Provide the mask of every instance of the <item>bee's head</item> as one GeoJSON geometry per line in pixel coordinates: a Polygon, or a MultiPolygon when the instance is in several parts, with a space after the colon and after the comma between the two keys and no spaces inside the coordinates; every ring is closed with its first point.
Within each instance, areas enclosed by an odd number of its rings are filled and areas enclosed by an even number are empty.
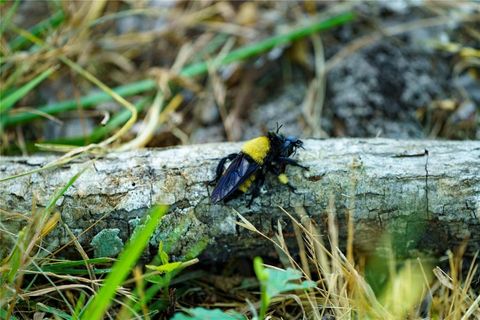
{"type": "Polygon", "coordinates": [[[295,136],[288,136],[286,137],[279,133],[279,127],[276,132],[270,131],[268,134],[269,138],[273,143],[276,147],[278,151],[278,155],[282,157],[288,157],[295,154],[298,148],[303,148],[303,142],[295,136]]]}
{"type": "Polygon", "coordinates": [[[289,156],[296,153],[297,148],[303,148],[303,143],[301,140],[294,136],[289,136],[283,139],[282,152],[285,156],[289,156]]]}

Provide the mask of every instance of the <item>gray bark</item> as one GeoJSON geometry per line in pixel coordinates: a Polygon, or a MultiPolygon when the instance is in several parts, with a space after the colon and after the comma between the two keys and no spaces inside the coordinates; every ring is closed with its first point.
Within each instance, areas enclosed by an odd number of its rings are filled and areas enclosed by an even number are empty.
{"type": "MultiPolygon", "coordinates": [[[[371,250],[379,245],[379,239],[388,232],[401,252],[411,253],[417,250],[440,253],[449,248],[453,249],[465,241],[469,241],[468,254],[480,249],[480,141],[400,141],[384,139],[305,140],[305,150],[299,150],[295,157],[303,164],[311,168],[308,172],[296,167],[288,167],[287,173],[297,190],[294,194],[272,177],[268,178],[260,197],[255,200],[251,208],[245,207],[248,199],[244,196],[222,205],[212,205],[209,200],[211,189],[205,184],[213,177],[216,165],[221,157],[239,150],[241,143],[210,144],[109,154],[102,158],[96,159],[57,203],[64,225],[59,225],[43,245],[50,251],[72,240],[65,225],[75,234],[89,255],[115,255],[140,221],[154,204],[161,203],[170,205],[169,215],[165,216],[151,243],[152,253],[160,240],[166,243],[176,256],[181,256],[203,241],[210,243],[203,256],[222,260],[231,256],[262,254],[267,255],[274,252],[273,246],[257,235],[236,225],[238,211],[260,230],[269,236],[273,236],[280,220],[287,238],[294,239],[291,221],[279,206],[296,216],[296,208],[302,207],[316,223],[321,234],[325,235],[329,199],[334,199],[335,211],[341,240],[346,238],[347,213],[351,212],[354,222],[354,243],[357,250],[371,250]]],[[[80,159],[63,166],[0,183],[0,207],[7,211],[29,214],[34,197],[38,206],[45,206],[54,193],[85,165],[86,159],[80,159]]],[[[0,161],[0,178],[37,168],[54,159],[53,155],[27,157],[3,157],[0,161]]],[[[2,220],[2,229],[17,234],[23,220],[10,217],[2,220]]],[[[12,240],[8,232],[2,232],[4,240],[12,240]]]]}

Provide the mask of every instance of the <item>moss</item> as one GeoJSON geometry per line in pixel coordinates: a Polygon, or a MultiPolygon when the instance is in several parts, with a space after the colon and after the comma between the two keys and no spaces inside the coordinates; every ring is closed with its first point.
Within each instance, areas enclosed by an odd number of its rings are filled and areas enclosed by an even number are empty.
{"type": "Polygon", "coordinates": [[[122,240],[118,235],[120,231],[117,227],[114,229],[105,229],[101,231],[96,235],[93,238],[90,244],[94,249],[94,257],[113,257],[119,254],[123,248],[124,244],[122,240]]]}

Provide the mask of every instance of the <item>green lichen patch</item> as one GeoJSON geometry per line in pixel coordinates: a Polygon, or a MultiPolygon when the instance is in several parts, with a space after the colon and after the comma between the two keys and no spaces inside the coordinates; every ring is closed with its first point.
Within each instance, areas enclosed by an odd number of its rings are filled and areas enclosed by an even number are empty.
{"type": "Polygon", "coordinates": [[[113,257],[118,255],[123,248],[124,244],[122,240],[118,235],[121,230],[117,228],[112,229],[105,229],[99,232],[98,234],[94,236],[90,244],[94,249],[94,257],[113,257]]]}

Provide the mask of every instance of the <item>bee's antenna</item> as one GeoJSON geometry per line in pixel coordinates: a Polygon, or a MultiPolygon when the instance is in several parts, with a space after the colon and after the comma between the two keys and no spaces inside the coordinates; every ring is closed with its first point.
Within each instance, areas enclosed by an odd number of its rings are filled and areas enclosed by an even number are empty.
{"type": "Polygon", "coordinates": [[[276,128],[276,132],[278,135],[280,128],[282,128],[283,124],[282,124],[279,126],[278,122],[276,122],[277,130],[276,128]]]}

